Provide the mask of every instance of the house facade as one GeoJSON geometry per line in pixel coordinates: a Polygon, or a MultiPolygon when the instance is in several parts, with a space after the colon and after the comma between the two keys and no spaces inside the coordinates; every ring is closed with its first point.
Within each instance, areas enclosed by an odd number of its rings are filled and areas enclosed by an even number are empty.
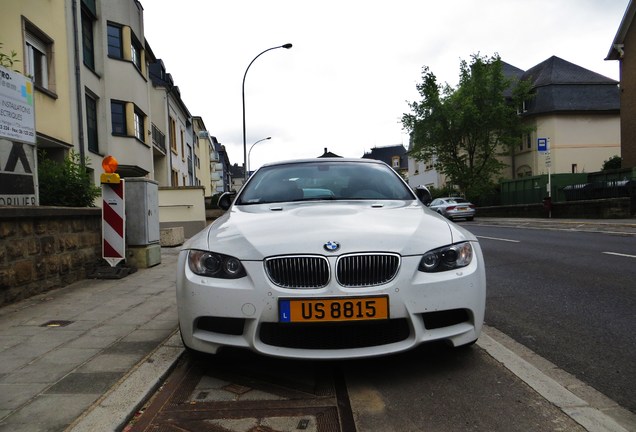
{"type": "Polygon", "coordinates": [[[630,0],[625,13],[608,54],[605,60],[618,60],[620,73],[620,98],[621,120],[620,132],[621,136],[621,155],[623,159],[622,164],[623,168],[631,168],[636,167],[636,23],[636,2],[630,0]]]}
{"type": "Polygon", "coordinates": [[[12,68],[34,79],[34,100],[37,138],[37,148],[46,150],[49,157],[61,162],[69,150],[74,148],[74,144],[79,139],[77,129],[78,116],[84,117],[84,113],[76,108],[77,100],[71,74],[73,70],[73,46],[66,43],[70,34],[65,24],[72,19],[71,10],[65,7],[66,0],[53,0],[42,3],[33,1],[4,2],[0,19],[0,40],[3,52],[8,55],[11,51],[17,52],[17,61],[12,68]]]}
{"type": "Polygon", "coordinates": [[[199,116],[200,125],[196,127],[186,104],[162,60],[156,57],[144,35],[143,8],[139,0],[55,0],[45,1],[25,0],[5,3],[0,18],[0,40],[4,54],[16,51],[17,55],[13,68],[25,75],[33,78],[36,127],[36,147],[47,151],[46,157],[62,162],[72,150],[79,154],[90,170],[95,184],[100,185],[101,161],[109,154],[119,161],[118,173],[123,177],[141,177],[157,181],[161,187],[204,186],[207,195],[223,187],[223,179],[213,182],[211,171],[217,168],[210,159],[210,155],[220,155],[216,140],[200,141],[196,129],[205,128],[199,116]]]}
{"type": "Polygon", "coordinates": [[[406,177],[408,170],[408,159],[407,152],[404,146],[400,144],[400,145],[377,147],[372,148],[370,152],[365,152],[362,158],[378,160],[383,161],[404,177],[406,177]]]}
{"type": "MultiPolygon", "coordinates": [[[[408,169],[407,174],[408,182],[411,187],[415,187],[421,185],[425,186],[428,188],[434,188],[438,189],[446,183],[445,177],[436,170],[434,165],[434,161],[420,161],[409,157],[408,160],[408,169]]],[[[411,148],[409,145],[409,151],[411,148]]]]}
{"type": "Polygon", "coordinates": [[[507,178],[517,178],[552,173],[572,173],[593,172],[601,170],[603,162],[615,155],[620,155],[620,110],[618,82],[564,60],[558,57],[553,56],[525,72],[519,79],[531,81],[533,98],[525,102],[520,114],[532,131],[523,137],[510,160],[507,178]],[[539,148],[539,144],[547,143],[547,151],[539,148]]]}

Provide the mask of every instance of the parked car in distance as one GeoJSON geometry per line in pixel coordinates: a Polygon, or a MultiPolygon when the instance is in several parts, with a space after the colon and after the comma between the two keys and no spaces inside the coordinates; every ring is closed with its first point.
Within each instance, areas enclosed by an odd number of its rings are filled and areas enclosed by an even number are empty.
{"type": "Polygon", "coordinates": [[[458,218],[463,218],[470,221],[473,221],[476,211],[475,206],[464,198],[456,197],[444,197],[435,199],[430,203],[429,207],[441,215],[451,220],[454,220],[458,218]]]}
{"type": "Polygon", "coordinates": [[[485,266],[481,249],[476,237],[463,228],[436,214],[421,203],[414,192],[395,171],[383,162],[369,159],[324,158],[266,164],[253,174],[238,194],[220,196],[219,203],[225,213],[185,243],[179,254],[176,289],[179,326],[184,345],[191,350],[213,354],[225,347],[245,348],[264,355],[289,358],[314,359],[362,358],[406,351],[426,342],[443,341],[454,347],[473,344],[480,335],[484,318],[486,294],[485,266]]]}

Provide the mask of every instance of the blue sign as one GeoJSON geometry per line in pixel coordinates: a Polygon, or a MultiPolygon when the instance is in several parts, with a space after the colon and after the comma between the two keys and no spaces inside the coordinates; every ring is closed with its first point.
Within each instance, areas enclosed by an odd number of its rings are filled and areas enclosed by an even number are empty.
{"type": "Polygon", "coordinates": [[[538,151],[541,152],[547,152],[548,150],[548,139],[546,138],[538,138],[538,151]]]}

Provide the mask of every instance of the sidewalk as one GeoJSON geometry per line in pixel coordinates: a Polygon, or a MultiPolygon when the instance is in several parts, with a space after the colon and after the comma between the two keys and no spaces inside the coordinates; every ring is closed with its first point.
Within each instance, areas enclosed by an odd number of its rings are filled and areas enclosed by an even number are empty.
{"type": "Polygon", "coordinates": [[[96,428],[87,430],[110,430],[122,424],[167,372],[182,351],[181,343],[178,335],[175,290],[175,269],[179,248],[162,248],[161,264],[151,268],[141,269],[121,279],[87,279],[72,284],[0,309],[0,431],[20,432],[62,431],[80,421],[87,410],[95,412],[110,389],[125,381],[130,386],[118,400],[116,409],[108,411],[109,429],[96,428]],[[163,350],[159,357],[155,354],[158,347],[163,350]]]}

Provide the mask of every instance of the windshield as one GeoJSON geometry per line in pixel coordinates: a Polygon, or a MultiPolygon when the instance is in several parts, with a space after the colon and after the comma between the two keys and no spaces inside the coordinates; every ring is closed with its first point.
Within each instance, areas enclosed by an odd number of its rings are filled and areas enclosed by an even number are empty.
{"type": "Polygon", "coordinates": [[[465,199],[461,198],[449,198],[451,199],[447,199],[447,203],[454,204],[458,204],[467,203],[469,202],[465,199]]]}
{"type": "Polygon", "coordinates": [[[296,201],[325,200],[412,200],[416,199],[409,188],[390,167],[382,164],[354,162],[303,162],[263,167],[255,173],[237,199],[235,204],[240,205],[296,201]]]}

